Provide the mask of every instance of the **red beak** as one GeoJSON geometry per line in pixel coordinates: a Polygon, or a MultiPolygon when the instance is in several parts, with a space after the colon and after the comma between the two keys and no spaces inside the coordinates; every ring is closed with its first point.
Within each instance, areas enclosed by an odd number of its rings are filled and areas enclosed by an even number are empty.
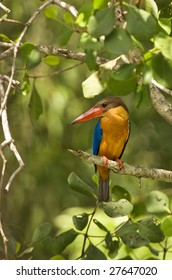
{"type": "Polygon", "coordinates": [[[103,112],[103,109],[105,108],[93,108],[95,107],[92,108],[81,115],[72,122],[72,124],[74,124],[84,122],[92,119],[98,117],[102,116],[103,112]]]}

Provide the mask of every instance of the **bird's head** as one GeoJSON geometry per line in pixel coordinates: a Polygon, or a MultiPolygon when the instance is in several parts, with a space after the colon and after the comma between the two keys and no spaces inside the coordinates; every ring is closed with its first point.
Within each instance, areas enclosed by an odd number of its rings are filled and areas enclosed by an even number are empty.
{"type": "Polygon", "coordinates": [[[96,105],[81,115],[72,122],[72,124],[74,124],[84,122],[92,119],[97,117],[101,117],[109,110],[113,108],[119,107],[122,106],[128,113],[128,109],[125,104],[119,97],[113,96],[108,96],[110,97],[106,97],[97,103],[95,104],[96,105]]]}

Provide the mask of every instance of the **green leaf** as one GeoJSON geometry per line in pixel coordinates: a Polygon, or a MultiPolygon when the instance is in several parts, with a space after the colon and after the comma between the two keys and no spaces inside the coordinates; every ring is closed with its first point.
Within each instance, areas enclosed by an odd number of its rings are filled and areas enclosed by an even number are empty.
{"type": "Polygon", "coordinates": [[[88,24],[88,32],[94,37],[98,38],[103,35],[108,35],[112,30],[114,26],[114,20],[115,22],[114,13],[114,9],[112,8],[106,8],[104,9],[99,11],[95,13],[95,15],[90,17],[88,24]]]}
{"type": "Polygon", "coordinates": [[[104,211],[108,216],[113,218],[115,217],[119,217],[128,215],[133,209],[133,206],[130,202],[125,199],[120,199],[119,201],[106,203],[104,206],[104,211]]]}
{"type": "Polygon", "coordinates": [[[60,62],[60,58],[56,56],[52,55],[50,55],[45,57],[44,56],[43,60],[45,63],[51,66],[54,66],[59,64],[60,62]]]}
{"type": "Polygon", "coordinates": [[[161,228],[163,232],[165,235],[165,236],[170,237],[172,236],[172,216],[168,216],[170,217],[166,217],[161,224],[161,228]]]}
{"type": "Polygon", "coordinates": [[[2,20],[6,19],[7,17],[8,19],[8,13],[3,14],[0,18],[2,20]]]}
{"type": "Polygon", "coordinates": [[[140,233],[138,224],[133,222],[133,221],[130,220],[127,222],[116,231],[117,236],[119,236],[125,245],[130,248],[138,248],[140,247],[149,245],[149,241],[147,237],[141,235],[140,233]]]}
{"type": "Polygon", "coordinates": [[[73,33],[73,31],[71,27],[72,26],[67,25],[69,26],[63,26],[63,29],[62,29],[59,37],[60,43],[62,46],[66,45],[69,40],[71,37],[73,33]]]}
{"type": "Polygon", "coordinates": [[[95,96],[100,94],[105,88],[105,83],[101,82],[101,80],[99,76],[98,72],[96,72],[94,73],[85,80],[82,84],[83,94],[85,98],[91,98],[95,96]]]}
{"type": "Polygon", "coordinates": [[[57,19],[58,14],[57,7],[54,5],[50,5],[44,9],[44,15],[49,19],[57,19]]]}
{"type": "Polygon", "coordinates": [[[0,34],[0,38],[2,38],[4,42],[11,43],[12,42],[10,38],[4,34],[0,34]]]}
{"type": "Polygon", "coordinates": [[[35,229],[32,239],[32,243],[38,242],[45,238],[50,232],[52,228],[52,225],[49,223],[44,223],[40,225],[35,229]]]}
{"type": "Polygon", "coordinates": [[[92,50],[97,51],[99,51],[101,49],[102,45],[98,40],[98,39],[93,37],[85,32],[81,35],[80,42],[79,46],[88,51],[92,50]]]}
{"type": "Polygon", "coordinates": [[[124,198],[125,199],[129,201],[131,201],[131,196],[128,191],[120,186],[116,185],[114,186],[113,186],[111,190],[112,198],[113,201],[117,201],[124,198]]]}
{"type": "Polygon", "coordinates": [[[165,57],[170,60],[172,61],[172,39],[171,37],[166,35],[162,33],[161,33],[156,36],[155,35],[155,39],[154,43],[156,48],[161,51],[164,56],[165,57]]]}
{"type": "Polygon", "coordinates": [[[169,200],[166,194],[163,193],[159,191],[153,191],[149,193],[146,198],[146,207],[148,212],[153,213],[159,213],[166,212],[170,213],[169,204],[169,200]]]}
{"type": "Polygon", "coordinates": [[[104,7],[107,7],[107,5],[109,1],[110,0],[94,0],[93,3],[94,10],[106,8],[104,7]]]}
{"type": "Polygon", "coordinates": [[[164,239],[164,235],[160,227],[160,222],[155,218],[146,218],[139,221],[138,222],[140,235],[144,236],[145,238],[149,239],[149,241],[153,243],[157,243],[163,241],[164,239]]]}
{"type": "Polygon", "coordinates": [[[21,47],[19,52],[20,52],[21,57],[24,62],[25,64],[27,60],[29,55],[30,55],[31,51],[35,49],[35,47],[32,43],[28,42],[24,43],[21,47]]]}
{"type": "Polygon", "coordinates": [[[65,258],[61,255],[54,255],[54,256],[49,259],[51,260],[65,260],[65,258]]]}
{"type": "MultiPolygon", "coordinates": [[[[150,243],[147,247],[150,251],[151,253],[157,256],[159,255],[159,251],[154,248],[151,246],[150,247],[150,243]]],[[[153,260],[152,256],[150,259],[151,260],[153,260]]],[[[149,259],[149,258],[148,257],[148,259],[149,259]]]]}
{"type": "Polygon", "coordinates": [[[35,67],[39,64],[40,64],[41,60],[41,56],[39,50],[32,44],[28,42],[27,42],[23,44],[20,49],[20,55],[22,59],[22,60],[26,66],[26,68],[30,70],[31,69],[35,67]]]}
{"type": "Polygon", "coordinates": [[[30,91],[30,81],[26,72],[25,72],[22,83],[21,82],[21,87],[20,88],[22,92],[23,95],[27,95],[30,91]]]}
{"type": "Polygon", "coordinates": [[[123,65],[117,70],[113,72],[112,73],[112,77],[117,80],[122,81],[129,79],[132,77],[135,77],[135,64],[125,64],[123,65]]]}
{"type": "Polygon", "coordinates": [[[158,18],[158,8],[156,2],[153,0],[145,0],[145,9],[148,13],[152,14],[155,18],[158,18]]]}
{"type": "Polygon", "coordinates": [[[108,230],[105,238],[105,242],[108,249],[110,249],[112,245],[113,242],[112,237],[112,236],[108,230]]]}
{"type": "Polygon", "coordinates": [[[31,69],[38,65],[41,61],[41,57],[40,53],[36,47],[32,44],[28,42],[24,43],[20,49],[20,54],[22,59],[24,63],[25,65],[26,63],[26,68],[30,70],[31,69]]]}
{"type": "Polygon", "coordinates": [[[89,215],[87,213],[83,213],[81,214],[75,215],[72,217],[75,228],[82,231],[87,225],[88,221],[88,219],[89,215]]]}
{"type": "Polygon", "coordinates": [[[107,82],[107,86],[111,92],[115,95],[126,95],[130,93],[135,91],[137,86],[137,80],[136,76],[132,76],[129,78],[122,81],[117,79],[112,76],[111,77],[107,82]]]}
{"type": "Polygon", "coordinates": [[[87,51],[86,54],[85,61],[90,71],[95,70],[97,69],[96,56],[96,52],[94,52],[91,50],[89,51],[87,51]]]}
{"type": "Polygon", "coordinates": [[[127,29],[131,35],[132,35],[137,39],[144,42],[150,40],[159,30],[160,32],[160,27],[158,24],[157,20],[149,13],[139,8],[137,8],[131,5],[125,5],[127,6],[127,10],[128,12],[126,16],[127,22],[127,29]]]}
{"type": "Polygon", "coordinates": [[[62,252],[67,246],[73,242],[78,235],[78,234],[74,229],[70,229],[70,230],[64,232],[59,235],[53,240],[53,244],[52,244],[54,249],[54,253],[55,251],[57,255],[58,254],[62,252]]]}
{"type": "Polygon", "coordinates": [[[152,58],[151,64],[151,68],[153,76],[156,81],[161,84],[165,87],[170,88],[172,88],[172,78],[171,80],[172,74],[172,64],[169,60],[165,59],[165,57],[160,53],[156,55],[152,58]]]}
{"type": "Polygon", "coordinates": [[[84,260],[104,260],[108,259],[106,257],[101,250],[100,250],[91,243],[90,244],[85,252],[83,259],[84,260]]]}
{"type": "Polygon", "coordinates": [[[171,31],[171,18],[160,18],[159,21],[159,25],[163,28],[161,29],[165,30],[168,35],[170,35],[171,31]]]}
{"type": "Polygon", "coordinates": [[[66,23],[72,23],[73,24],[74,23],[74,19],[71,13],[70,12],[66,12],[64,15],[64,19],[66,23]]]}
{"type": "Polygon", "coordinates": [[[117,55],[125,54],[129,52],[134,47],[133,42],[127,30],[120,28],[115,28],[105,39],[105,47],[109,52],[114,54],[117,55]]]}
{"type": "Polygon", "coordinates": [[[76,19],[75,24],[79,25],[78,26],[82,28],[86,27],[87,23],[84,17],[84,14],[83,13],[79,13],[76,19]]]}
{"type": "Polygon", "coordinates": [[[71,189],[76,191],[87,196],[95,199],[96,197],[95,193],[93,191],[89,185],[88,185],[83,181],[73,172],[71,173],[70,174],[68,178],[68,182],[71,189]]]}
{"type": "Polygon", "coordinates": [[[35,85],[34,84],[33,89],[31,95],[30,101],[29,104],[29,111],[31,119],[33,122],[37,121],[40,116],[43,112],[43,108],[42,101],[36,89],[35,85]]]}
{"type": "Polygon", "coordinates": [[[39,50],[35,47],[30,53],[27,58],[26,63],[26,68],[29,70],[35,67],[39,64],[40,64],[41,60],[41,56],[39,50]]]}
{"type": "Polygon", "coordinates": [[[93,222],[103,231],[108,232],[108,229],[100,222],[96,219],[93,219],[93,222]]]}
{"type": "Polygon", "coordinates": [[[77,18],[76,19],[75,24],[76,24],[81,27],[82,27],[82,28],[87,26],[89,20],[93,13],[93,8],[92,3],[85,3],[87,4],[83,4],[80,9],[79,9],[77,18]]]}
{"type": "Polygon", "coordinates": [[[109,250],[108,255],[111,258],[117,257],[115,256],[118,254],[119,244],[119,240],[113,240],[111,235],[110,232],[107,232],[105,239],[105,241],[106,245],[109,250]]]}
{"type": "Polygon", "coordinates": [[[96,173],[92,175],[92,178],[93,182],[97,185],[95,186],[99,186],[99,178],[97,174],[96,173]]]}

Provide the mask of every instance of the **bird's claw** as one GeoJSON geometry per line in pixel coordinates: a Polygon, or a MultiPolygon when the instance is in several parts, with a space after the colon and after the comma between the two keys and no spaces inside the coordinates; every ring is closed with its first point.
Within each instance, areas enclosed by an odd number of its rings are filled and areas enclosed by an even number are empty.
{"type": "Polygon", "coordinates": [[[118,162],[120,170],[124,168],[123,163],[120,159],[116,159],[116,162],[118,162]]]}
{"type": "Polygon", "coordinates": [[[104,167],[106,167],[108,163],[108,160],[106,156],[102,156],[103,164],[104,167]]]}

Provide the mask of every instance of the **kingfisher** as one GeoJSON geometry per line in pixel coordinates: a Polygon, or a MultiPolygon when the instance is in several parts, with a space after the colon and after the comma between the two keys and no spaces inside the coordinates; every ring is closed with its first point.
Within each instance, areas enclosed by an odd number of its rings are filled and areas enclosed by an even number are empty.
{"type": "Polygon", "coordinates": [[[93,141],[93,155],[97,155],[103,158],[104,166],[95,166],[95,171],[98,171],[99,175],[99,185],[98,202],[108,202],[109,198],[109,176],[110,170],[106,167],[108,159],[116,161],[119,163],[119,168],[122,169],[123,167],[123,163],[121,159],[130,135],[130,129],[129,112],[127,107],[123,101],[119,97],[115,96],[106,97],[97,103],[90,109],[75,119],[71,124],[81,123],[98,117],[100,118],[97,123],[95,127],[93,141]]]}

